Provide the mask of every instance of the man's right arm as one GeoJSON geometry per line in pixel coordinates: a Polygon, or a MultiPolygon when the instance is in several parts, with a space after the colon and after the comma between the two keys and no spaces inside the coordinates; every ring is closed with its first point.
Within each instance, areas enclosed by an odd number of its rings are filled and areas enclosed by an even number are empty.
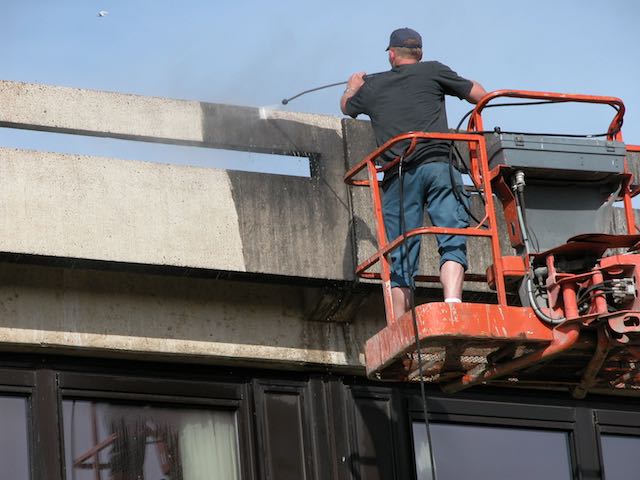
{"type": "Polygon", "coordinates": [[[347,83],[347,86],[341,98],[340,103],[342,113],[346,115],[350,115],[347,111],[347,103],[349,99],[355,95],[364,83],[365,72],[360,72],[352,74],[347,83]]]}
{"type": "Polygon", "coordinates": [[[477,82],[472,80],[472,87],[469,93],[465,98],[469,103],[477,104],[481,98],[483,98],[488,92],[477,82]]]}

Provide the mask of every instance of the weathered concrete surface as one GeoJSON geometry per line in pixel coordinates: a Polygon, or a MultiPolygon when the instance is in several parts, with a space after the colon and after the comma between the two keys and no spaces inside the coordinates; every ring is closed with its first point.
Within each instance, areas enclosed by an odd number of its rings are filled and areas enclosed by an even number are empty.
{"type": "MultiPolygon", "coordinates": [[[[266,120],[258,120],[254,129],[252,115],[230,116],[230,122],[225,124],[229,132],[226,141],[235,143],[243,140],[251,143],[251,149],[261,150],[268,146],[268,151],[306,156],[311,158],[311,178],[305,178],[230,171],[233,196],[238,214],[246,267],[248,271],[273,273],[307,277],[346,280],[354,280],[352,246],[353,242],[349,226],[350,211],[347,187],[342,180],[344,172],[342,132],[339,119],[275,111],[270,113],[266,120]]],[[[209,119],[219,121],[227,119],[228,115],[212,115],[210,109],[204,109],[209,113],[205,116],[206,132],[219,132],[218,128],[207,123],[209,119]]]]}
{"type": "Polygon", "coordinates": [[[84,270],[0,263],[0,340],[3,350],[42,351],[153,359],[169,358],[176,360],[243,365],[299,366],[310,364],[330,366],[352,372],[362,373],[362,349],[365,340],[379,329],[384,321],[376,312],[380,312],[380,298],[374,295],[362,311],[363,315],[351,323],[306,320],[308,305],[305,299],[314,295],[315,288],[205,279],[84,270]]]}
{"type": "Polygon", "coordinates": [[[319,153],[313,146],[321,130],[332,130],[340,135],[340,121],[337,117],[247,107],[126,94],[75,88],[0,80],[0,126],[165,143],[181,144],[264,152],[283,153],[294,151],[319,153]],[[297,135],[291,128],[291,123],[303,129],[304,136],[297,135]]]}
{"type": "Polygon", "coordinates": [[[2,151],[3,158],[18,156],[2,182],[25,186],[21,194],[13,187],[7,195],[7,224],[26,225],[16,240],[6,246],[10,252],[97,259],[157,263],[266,274],[353,281],[353,263],[348,190],[342,181],[344,165],[342,131],[338,117],[274,111],[261,112],[256,108],[200,103],[14,82],[0,81],[0,126],[250,151],[308,156],[312,159],[312,178],[304,178],[231,171],[227,173],[207,173],[207,169],[189,170],[182,167],[112,162],[78,157],[51,156],[2,151]],[[38,178],[25,169],[16,168],[30,155],[36,158],[38,178]],[[44,230],[54,232],[54,241],[42,248],[34,246],[44,230]],[[46,186],[47,196],[28,193],[40,190],[40,179],[59,179],[46,186]],[[194,194],[190,196],[184,184],[192,181],[194,194]],[[41,222],[35,225],[23,214],[33,215],[41,222]],[[63,174],[55,171],[60,163],[68,166],[63,174]],[[118,215],[126,223],[118,230],[118,215]],[[174,182],[179,189],[175,195],[171,192],[174,182]],[[103,253],[100,242],[108,243],[103,253]],[[81,162],[92,165],[83,170],[81,162]],[[14,209],[23,203],[27,208],[14,209]]]}
{"type": "Polygon", "coordinates": [[[0,236],[0,251],[15,253],[209,269],[343,280],[353,278],[352,248],[348,222],[348,205],[318,177],[310,179],[92,157],[0,148],[0,225],[7,234],[0,236]]]}
{"type": "Polygon", "coordinates": [[[0,228],[4,233],[0,238],[0,251],[5,252],[160,265],[185,266],[222,270],[245,271],[238,216],[232,194],[232,186],[227,172],[219,170],[158,164],[0,148],[0,228]]]}
{"type": "Polygon", "coordinates": [[[173,139],[180,143],[195,143],[203,141],[202,120],[202,110],[199,102],[174,100],[63,87],[7,81],[0,81],[0,103],[3,107],[0,116],[0,126],[4,126],[71,133],[80,133],[121,138],[156,139],[173,139]]]}

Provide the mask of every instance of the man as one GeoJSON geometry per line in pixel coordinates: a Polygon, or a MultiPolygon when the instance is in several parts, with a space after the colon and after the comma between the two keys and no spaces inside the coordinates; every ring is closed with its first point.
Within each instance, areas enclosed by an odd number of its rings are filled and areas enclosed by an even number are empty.
{"type": "MultiPolygon", "coordinates": [[[[364,72],[351,75],[340,103],[343,114],[355,117],[362,112],[370,117],[378,146],[400,134],[411,131],[448,132],[444,95],[453,95],[475,104],[487,93],[477,82],[462,78],[448,67],[436,61],[422,61],[422,38],[415,30],[402,28],[392,32],[387,50],[392,70],[367,77],[364,72]]],[[[383,212],[387,237],[392,240],[406,231],[422,226],[425,203],[433,225],[442,227],[463,228],[469,225],[467,211],[455,195],[454,187],[460,192],[459,198],[467,202],[460,173],[455,169],[453,175],[456,185],[452,186],[449,168],[449,142],[431,141],[418,144],[414,152],[403,160],[401,185],[397,169],[384,175],[383,184],[383,212]],[[400,218],[401,207],[404,211],[404,223],[400,218]],[[400,200],[400,191],[404,192],[403,206],[400,200]]],[[[455,303],[461,301],[464,273],[467,267],[466,236],[437,235],[440,258],[440,277],[446,302],[455,303]]],[[[391,253],[392,268],[391,279],[393,307],[396,319],[410,309],[411,286],[418,269],[420,237],[412,237],[406,241],[407,246],[398,248],[391,253]]],[[[397,144],[383,160],[388,161],[402,155],[407,145],[397,144]]]]}

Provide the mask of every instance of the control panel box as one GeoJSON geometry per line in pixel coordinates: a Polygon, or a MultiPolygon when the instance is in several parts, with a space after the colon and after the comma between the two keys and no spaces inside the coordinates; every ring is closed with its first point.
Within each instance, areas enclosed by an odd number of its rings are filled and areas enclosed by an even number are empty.
{"type": "Polygon", "coordinates": [[[525,172],[528,180],[536,179],[540,180],[607,181],[623,172],[626,149],[624,143],[602,139],[531,135],[507,133],[494,133],[486,137],[490,169],[502,164],[525,172]]]}

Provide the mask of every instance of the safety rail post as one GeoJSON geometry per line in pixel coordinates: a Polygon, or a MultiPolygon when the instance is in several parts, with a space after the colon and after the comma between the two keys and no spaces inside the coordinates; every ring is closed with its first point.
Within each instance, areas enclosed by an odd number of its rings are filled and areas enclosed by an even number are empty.
{"type": "Polygon", "coordinates": [[[477,148],[478,160],[480,164],[480,170],[482,173],[482,181],[485,200],[485,213],[489,219],[489,228],[492,233],[490,237],[493,262],[495,273],[496,290],[498,298],[498,304],[507,306],[506,287],[502,262],[502,256],[498,234],[497,219],[493,197],[486,144],[484,137],[480,136],[476,144],[477,148]]]}
{"type": "MultiPolygon", "coordinates": [[[[371,194],[374,210],[374,217],[376,224],[376,232],[378,244],[378,252],[386,247],[388,241],[384,225],[381,196],[379,183],[377,179],[377,171],[374,160],[367,161],[367,169],[371,194]]],[[[392,301],[391,288],[390,269],[389,262],[386,255],[379,253],[378,257],[381,267],[381,276],[385,309],[388,325],[396,319],[392,301]]]]}
{"type": "MultiPolygon", "coordinates": [[[[631,185],[633,180],[633,176],[628,166],[628,159],[625,157],[624,165],[625,171],[628,175],[627,180],[624,186],[623,201],[628,234],[634,234],[638,231],[640,231],[637,226],[634,212],[631,200],[632,195],[631,190],[631,185]]],[[[629,152],[640,153],[640,145],[626,145],[626,151],[629,152]]],[[[621,142],[621,135],[620,140],[621,142]]]]}

